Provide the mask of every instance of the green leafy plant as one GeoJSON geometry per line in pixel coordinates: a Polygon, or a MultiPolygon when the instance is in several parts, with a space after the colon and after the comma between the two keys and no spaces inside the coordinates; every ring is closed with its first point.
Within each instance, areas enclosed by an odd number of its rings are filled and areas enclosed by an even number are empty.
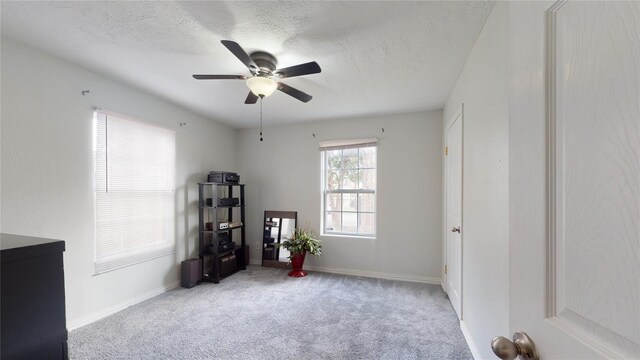
{"type": "Polygon", "coordinates": [[[317,256],[321,256],[322,249],[321,240],[314,238],[314,233],[306,226],[304,227],[294,229],[291,237],[280,244],[281,247],[287,249],[290,253],[289,259],[292,259],[294,254],[307,252],[312,255],[317,256]]]}

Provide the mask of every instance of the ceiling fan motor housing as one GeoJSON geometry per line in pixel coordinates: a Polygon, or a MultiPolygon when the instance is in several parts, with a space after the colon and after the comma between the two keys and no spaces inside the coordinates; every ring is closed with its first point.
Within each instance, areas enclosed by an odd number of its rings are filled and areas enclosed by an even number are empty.
{"type": "Polygon", "coordinates": [[[249,55],[251,58],[260,69],[258,71],[258,75],[265,74],[269,76],[273,76],[273,72],[277,67],[277,61],[275,57],[269,53],[261,51],[253,52],[249,55]]]}

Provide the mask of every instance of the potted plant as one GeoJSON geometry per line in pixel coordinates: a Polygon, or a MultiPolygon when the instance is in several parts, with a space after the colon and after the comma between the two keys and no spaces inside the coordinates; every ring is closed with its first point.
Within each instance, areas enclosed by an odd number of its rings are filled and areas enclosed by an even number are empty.
{"type": "Polygon", "coordinates": [[[319,239],[315,239],[312,230],[308,229],[308,227],[294,229],[292,236],[281,243],[280,246],[288,250],[290,254],[289,258],[292,265],[292,270],[287,274],[291,277],[303,277],[307,275],[307,272],[303,271],[302,269],[306,253],[308,252],[312,255],[317,256],[321,255],[321,242],[319,239]]]}

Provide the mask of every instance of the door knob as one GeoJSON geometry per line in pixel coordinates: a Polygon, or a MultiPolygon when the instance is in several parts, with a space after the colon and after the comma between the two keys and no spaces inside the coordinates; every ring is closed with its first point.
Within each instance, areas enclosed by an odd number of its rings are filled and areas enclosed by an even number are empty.
{"type": "Polygon", "coordinates": [[[461,230],[459,226],[458,227],[454,227],[451,229],[451,233],[452,232],[456,233],[454,232],[460,233],[461,231],[461,230]]]}
{"type": "Polygon", "coordinates": [[[539,360],[539,358],[535,344],[529,336],[524,332],[515,332],[513,336],[513,341],[501,336],[492,338],[491,345],[492,349],[496,356],[504,360],[515,360],[518,356],[523,360],[539,360]]]}

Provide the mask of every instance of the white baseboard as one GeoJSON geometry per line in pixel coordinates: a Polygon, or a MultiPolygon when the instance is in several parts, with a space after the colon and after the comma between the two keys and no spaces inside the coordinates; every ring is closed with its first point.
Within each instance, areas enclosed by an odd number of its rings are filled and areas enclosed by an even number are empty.
{"type": "MultiPolygon", "coordinates": [[[[305,270],[347,275],[356,276],[403,281],[441,285],[443,285],[442,280],[439,278],[428,277],[408,275],[397,274],[378,272],[340,268],[315,267],[304,265],[305,270]]],[[[262,265],[262,259],[250,259],[249,265],[262,265]]]]}
{"type": "Polygon", "coordinates": [[[396,274],[369,271],[338,268],[312,267],[304,265],[304,269],[306,270],[330,273],[364,277],[384,279],[414,282],[432,284],[441,284],[441,279],[437,278],[419,276],[396,274]]]}
{"type": "Polygon", "coordinates": [[[89,324],[116,313],[126,308],[144,301],[154,297],[172,289],[176,288],[180,285],[180,281],[175,281],[165,286],[148,291],[139,295],[95,313],[67,323],[67,330],[71,331],[89,324]]]}
{"type": "Polygon", "coordinates": [[[472,339],[464,321],[460,321],[460,327],[462,332],[469,347],[473,357],[478,360],[482,358],[480,356],[478,350],[478,349],[475,343],[472,339]]]}

